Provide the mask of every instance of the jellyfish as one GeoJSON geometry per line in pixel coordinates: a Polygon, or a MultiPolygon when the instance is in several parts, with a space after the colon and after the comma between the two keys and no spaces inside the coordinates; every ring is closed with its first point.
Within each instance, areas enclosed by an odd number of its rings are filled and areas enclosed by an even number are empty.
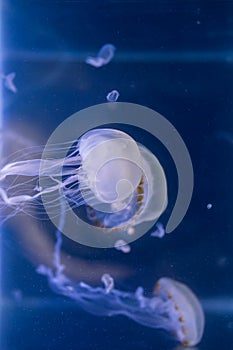
{"type": "Polygon", "coordinates": [[[47,276],[49,284],[53,291],[74,300],[81,308],[92,314],[100,316],[108,316],[123,315],[146,327],[162,329],[172,334],[175,339],[186,346],[193,346],[199,343],[203,335],[205,320],[202,307],[198,299],[188,286],[182,283],[166,277],[160,278],[156,283],[153,295],[150,297],[144,296],[144,291],[142,287],[138,287],[135,292],[126,292],[115,288],[113,278],[108,274],[102,275],[102,281],[105,287],[93,287],[83,282],[75,283],[68,278],[64,273],[64,266],[61,265],[60,258],[61,235],[58,229],[57,234],[57,244],[55,250],[55,269],[53,270],[43,265],[38,266],[37,272],[43,275],[47,276]]]}
{"type": "Polygon", "coordinates": [[[116,247],[114,248],[124,253],[129,253],[131,250],[131,248],[129,244],[128,244],[123,240],[117,240],[115,243],[114,247],[116,247]]]}
{"type": "Polygon", "coordinates": [[[165,233],[165,231],[164,227],[162,223],[158,222],[156,225],[156,230],[151,233],[151,237],[156,237],[160,238],[164,237],[165,233]]]}
{"type": "Polygon", "coordinates": [[[115,50],[116,49],[114,45],[110,44],[105,44],[99,51],[96,57],[89,56],[87,57],[85,62],[88,64],[93,66],[97,68],[107,64],[113,59],[115,50]]]}
{"type": "Polygon", "coordinates": [[[156,157],[145,147],[137,143],[128,135],[119,130],[109,129],[96,129],[88,132],[81,138],[80,145],[80,154],[83,161],[82,173],[80,173],[81,185],[81,192],[83,185],[84,189],[83,197],[88,205],[88,215],[90,220],[98,226],[114,230],[121,229],[125,230],[142,222],[155,220],[160,216],[167,206],[167,191],[166,178],[162,167],[156,157]]]}
{"type": "Polygon", "coordinates": [[[13,73],[10,73],[6,75],[2,73],[0,73],[0,78],[4,80],[5,86],[6,88],[14,93],[18,92],[17,91],[17,89],[13,81],[16,75],[15,72],[11,72],[13,73]]]}
{"type": "MultiPolygon", "coordinates": [[[[65,158],[50,159],[50,154],[59,153],[59,149],[67,145],[51,145],[47,155],[47,159],[42,158],[19,160],[7,163],[0,171],[0,204],[10,206],[13,215],[19,212],[30,213],[37,207],[37,215],[43,214],[43,205],[39,199],[43,196],[50,196],[56,192],[69,203],[68,211],[84,206],[86,219],[92,226],[112,232],[117,231],[133,231],[130,229],[146,221],[154,221],[160,216],[167,206],[167,188],[166,179],[163,169],[158,160],[148,149],[135,141],[131,136],[119,130],[107,128],[100,128],[91,130],[82,135],[78,140],[74,140],[65,158]],[[62,167],[62,177],[58,176],[62,167]],[[23,180],[21,184],[19,179],[21,176],[23,180]]],[[[50,216],[60,215],[60,203],[49,198],[46,204],[50,216]]]]}
{"type": "Polygon", "coordinates": [[[67,144],[51,145],[47,150],[46,157],[39,158],[33,157],[33,148],[30,152],[32,159],[13,159],[3,166],[0,171],[0,205],[9,207],[13,211],[12,215],[22,212],[27,214],[36,209],[37,216],[42,208],[41,197],[57,191],[60,195],[59,200],[46,203],[54,214],[59,216],[59,222],[56,233],[56,240],[53,259],[54,269],[42,264],[38,266],[37,272],[47,277],[50,286],[53,291],[72,299],[81,307],[92,314],[105,316],[124,315],[142,325],[153,328],[161,328],[171,333],[180,342],[186,345],[196,345],[201,339],[204,327],[204,315],[198,299],[188,287],[181,283],[168,278],[160,278],[151,297],[145,296],[143,288],[139,286],[135,292],[125,292],[115,288],[113,278],[106,272],[102,277],[103,287],[93,287],[81,281],[78,283],[68,278],[61,260],[62,233],[68,216],[67,201],[72,211],[84,205],[90,225],[107,231],[106,235],[110,235],[114,232],[120,230],[134,234],[134,229],[145,221],[155,221],[165,209],[167,204],[167,191],[166,178],[162,167],[157,159],[150,150],[138,143],[129,135],[119,130],[108,128],[101,128],[91,130],[85,133],[78,139],[68,143],[69,147],[65,158],[59,158],[61,148],[67,150],[67,144]],[[57,152],[57,157],[52,156],[57,152]]]}
{"type": "Polygon", "coordinates": [[[120,95],[118,91],[117,90],[113,90],[107,94],[106,98],[108,102],[116,102],[118,99],[120,95]]]}
{"type": "Polygon", "coordinates": [[[114,287],[114,280],[110,275],[106,273],[107,274],[103,274],[101,278],[102,283],[103,282],[105,289],[106,293],[109,293],[114,287]]]}

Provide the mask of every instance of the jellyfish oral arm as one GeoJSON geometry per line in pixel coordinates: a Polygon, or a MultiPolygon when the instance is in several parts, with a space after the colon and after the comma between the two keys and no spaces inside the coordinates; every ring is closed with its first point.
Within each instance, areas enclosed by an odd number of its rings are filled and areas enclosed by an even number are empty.
{"type": "Polygon", "coordinates": [[[0,180],[4,180],[7,176],[19,175],[32,176],[37,175],[39,174],[40,160],[38,159],[33,159],[35,160],[21,161],[10,163],[4,166],[0,171],[0,180]]]}
{"type": "MultiPolygon", "coordinates": [[[[39,176],[39,174],[42,176],[56,176],[60,174],[60,169],[61,165],[68,165],[78,164],[79,159],[75,158],[76,159],[55,159],[53,160],[35,159],[23,161],[19,161],[7,164],[0,171],[0,181],[5,179],[8,176],[18,175],[21,176],[39,176]]],[[[64,175],[66,174],[64,171],[64,175]]]]}

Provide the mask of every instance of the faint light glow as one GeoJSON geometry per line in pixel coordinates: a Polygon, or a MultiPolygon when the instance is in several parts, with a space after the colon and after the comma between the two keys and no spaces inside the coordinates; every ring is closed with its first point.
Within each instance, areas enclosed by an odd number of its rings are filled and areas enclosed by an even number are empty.
{"type": "Polygon", "coordinates": [[[212,208],[212,204],[210,202],[209,204],[208,202],[207,207],[208,210],[212,208]]]}
{"type": "MultiPolygon", "coordinates": [[[[149,63],[180,62],[178,63],[186,62],[205,63],[214,62],[218,63],[222,62],[232,64],[233,62],[233,50],[188,50],[146,51],[139,51],[133,50],[131,51],[118,51],[117,55],[113,58],[115,63],[141,63],[139,62],[149,63]]],[[[29,60],[35,62],[47,62],[51,61],[62,62],[74,62],[85,63],[86,58],[91,50],[61,51],[53,51],[49,50],[41,52],[34,52],[30,50],[8,50],[3,55],[4,60],[19,59],[29,60]]]]}
{"type": "Polygon", "coordinates": [[[220,297],[215,297],[206,299],[202,299],[201,302],[205,311],[210,314],[212,314],[228,315],[232,316],[233,314],[233,300],[232,296],[218,296],[220,297]]]}
{"type": "MultiPolygon", "coordinates": [[[[0,0],[0,72],[3,72],[2,61],[3,58],[2,53],[2,3],[0,0]]],[[[2,82],[0,85],[0,128],[2,128],[2,120],[3,106],[2,89],[2,82]]],[[[0,147],[0,156],[1,154],[1,145],[0,147]]]]}
{"type": "MultiPolygon", "coordinates": [[[[2,3],[0,0],[0,72],[2,72],[3,71],[2,66],[2,3]]],[[[2,255],[2,243],[1,239],[2,235],[1,236],[2,231],[1,233],[0,231],[0,300],[4,299],[2,297],[2,263],[1,259],[2,255]]],[[[3,123],[3,106],[2,87],[2,83],[0,83],[0,129],[2,129],[3,123]]],[[[2,348],[2,302],[0,305],[0,348],[2,348]]],[[[0,143],[0,159],[2,159],[2,143],[0,143]]]]}

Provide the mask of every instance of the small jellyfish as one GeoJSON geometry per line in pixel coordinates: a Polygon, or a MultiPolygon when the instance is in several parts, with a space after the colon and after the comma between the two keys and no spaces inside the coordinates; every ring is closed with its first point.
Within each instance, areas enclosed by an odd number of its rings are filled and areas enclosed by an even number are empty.
{"type": "MultiPolygon", "coordinates": [[[[101,316],[105,316],[124,315],[138,323],[147,327],[164,329],[174,336],[176,340],[187,346],[193,346],[200,342],[203,334],[205,320],[201,304],[191,290],[185,285],[169,278],[162,278],[157,281],[153,297],[145,297],[143,287],[138,287],[134,293],[122,291],[114,288],[114,281],[110,275],[106,274],[101,278],[106,288],[98,287],[92,287],[84,282],[76,283],[70,280],[64,273],[64,269],[59,267],[59,262],[54,269],[43,266],[38,267],[37,272],[46,276],[50,285],[54,292],[68,297],[72,299],[85,310],[93,314],[101,316]]],[[[55,255],[60,255],[59,250],[55,249],[55,255]]],[[[60,259],[58,256],[56,260],[58,263],[60,259]]]]}
{"type": "Polygon", "coordinates": [[[147,327],[164,329],[173,335],[177,341],[181,342],[184,346],[194,346],[201,340],[203,333],[205,320],[201,304],[195,295],[186,285],[168,278],[160,278],[155,286],[153,297],[145,297],[143,288],[139,286],[134,293],[122,291],[115,288],[113,279],[109,274],[105,274],[101,277],[105,287],[93,287],[83,282],[74,282],[65,275],[65,269],[61,261],[62,230],[66,213],[61,200],[61,215],[56,233],[56,242],[54,248],[54,269],[41,264],[37,269],[37,272],[47,277],[49,284],[53,291],[61,295],[66,296],[75,301],[81,307],[85,310],[95,315],[104,316],[124,315],[138,323],[147,327]]]}
{"type": "Polygon", "coordinates": [[[104,284],[106,293],[109,293],[114,287],[114,279],[108,274],[104,274],[101,279],[101,280],[104,284]]]}
{"type": "Polygon", "coordinates": [[[157,229],[151,233],[151,236],[154,237],[162,238],[165,234],[165,230],[163,224],[162,224],[158,222],[156,225],[156,227],[157,229]]]}
{"type": "Polygon", "coordinates": [[[118,99],[120,94],[119,93],[117,90],[113,90],[107,94],[106,98],[108,102],[116,102],[118,99]]]}
{"type": "Polygon", "coordinates": [[[5,84],[6,88],[7,88],[11,91],[15,93],[17,92],[17,89],[13,81],[15,77],[16,74],[14,73],[15,72],[11,73],[6,76],[5,77],[5,84]]]}
{"type": "Polygon", "coordinates": [[[13,81],[16,75],[14,72],[13,72],[6,75],[2,73],[1,72],[0,76],[4,81],[5,86],[6,88],[14,93],[18,92],[17,91],[17,89],[13,81]]]}
{"type": "Polygon", "coordinates": [[[212,204],[210,202],[209,204],[208,202],[207,207],[208,210],[212,208],[212,204]]]}
{"type": "Polygon", "coordinates": [[[170,309],[170,317],[176,319],[177,323],[175,329],[172,330],[178,340],[186,346],[193,346],[199,343],[203,335],[205,319],[203,310],[199,301],[192,291],[185,285],[179,282],[173,280],[169,278],[161,278],[157,283],[155,289],[155,297],[161,296],[167,298],[173,303],[173,309],[170,309]]]}
{"type": "Polygon", "coordinates": [[[105,44],[100,50],[97,55],[96,57],[89,56],[87,57],[85,62],[90,65],[97,68],[107,64],[113,59],[115,50],[116,49],[114,45],[110,44],[105,44]]]}
{"type": "Polygon", "coordinates": [[[128,244],[123,240],[120,240],[116,241],[116,242],[114,246],[115,248],[116,249],[124,253],[129,253],[131,250],[131,248],[129,244],[128,244]]]}

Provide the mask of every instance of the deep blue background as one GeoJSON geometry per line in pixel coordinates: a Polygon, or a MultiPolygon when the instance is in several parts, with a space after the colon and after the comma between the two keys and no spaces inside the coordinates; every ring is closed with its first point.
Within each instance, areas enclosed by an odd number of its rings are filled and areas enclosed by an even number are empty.
{"type": "MultiPolygon", "coordinates": [[[[157,278],[168,276],[188,284],[201,299],[233,297],[232,171],[233,123],[233,1],[42,1],[10,0],[3,3],[3,61],[5,73],[16,71],[17,95],[4,90],[4,111],[5,127],[33,140],[37,144],[44,144],[48,136],[61,121],[80,109],[104,102],[108,92],[116,88],[120,93],[119,101],[138,103],[154,109],[166,117],[181,134],[190,152],[194,168],[195,186],[191,205],[183,221],[173,233],[160,240],[147,235],[132,244],[131,255],[124,255],[114,250],[109,251],[83,248],[65,238],[64,251],[72,256],[79,255],[95,266],[95,262],[116,263],[130,268],[135,272],[127,279],[116,281],[118,288],[132,290],[141,284],[149,294],[157,278]],[[113,43],[117,48],[114,60],[108,65],[98,70],[84,63],[86,55],[95,54],[104,43],[113,43]],[[206,207],[208,203],[214,204],[210,211],[206,207]]],[[[138,325],[122,317],[112,318],[97,318],[79,310],[76,305],[52,293],[43,277],[37,275],[27,252],[27,248],[16,232],[21,228],[13,223],[5,229],[3,240],[3,295],[5,301],[2,336],[2,350],[41,349],[51,350],[98,349],[173,349],[177,346],[167,335],[138,325]],[[17,301],[16,291],[20,291],[23,300],[17,301]]],[[[223,309],[221,313],[207,312],[206,329],[203,340],[197,349],[232,349],[233,331],[232,299],[228,310],[223,309]]],[[[162,218],[165,224],[174,203],[177,189],[177,181],[175,169],[169,156],[158,145],[157,155],[165,169],[169,186],[169,206],[162,218]]],[[[54,228],[48,223],[40,223],[52,234],[54,228]]],[[[153,147],[153,139],[143,137],[147,146],[153,147]]]]}

